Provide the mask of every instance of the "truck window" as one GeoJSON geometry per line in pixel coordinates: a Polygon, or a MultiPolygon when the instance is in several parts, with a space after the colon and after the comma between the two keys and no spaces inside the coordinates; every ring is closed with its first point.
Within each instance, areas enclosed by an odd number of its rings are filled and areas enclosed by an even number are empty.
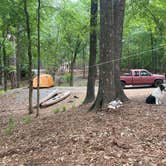
{"type": "Polygon", "coordinates": [[[150,76],[150,74],[146,71],[141,71],[141,76],[150,76]]]}
{"type": "Polygon", "coordinates": [[[134,76],[139,76],[139,71],[134,71],[134,76]]]}

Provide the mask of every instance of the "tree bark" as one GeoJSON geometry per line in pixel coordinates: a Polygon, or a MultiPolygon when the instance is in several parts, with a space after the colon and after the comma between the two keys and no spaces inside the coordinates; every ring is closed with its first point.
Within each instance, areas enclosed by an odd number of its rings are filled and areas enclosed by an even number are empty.
{"type": "Polygon", "coordinates": [[[84,47],[82,53],[83,67],[83,79],[85,79],[86,75],[86,62],[85,53],[85,49],[84,47]]]}
{"type": "Polygon", "coordinates": [[[97,73],[96,62],[97,44],[97,31],[96,33],[97,24],[98,6],[98,0],[91,0],[91,10],[90,27],[90,52],[89,63],[88,76],[87,89],[86,96],[84,100],[84,104],[86,104],[92,102],[95,98],[95,82],[97,73]]]}
{"type": "Polygon", "coordinates": [[[2,43],[2,55],[3,53],[2,58],[2,62],[3,74],[2,72],[3,78],[3,85],[4,91],[7,91],[7,64],[6,49],[5,44],[6,36],[4,31],[2,31],[3,40],[2,43]]]}
{"type": "Polygon", "coordinates": [[[77,51],[76,53],[75,51],[74,56],[71,63],[70,68],[70,86],[73,86],[74,83],[73,82],[74,69],[74,65],[76,60],[77,55],[77,51]]]}
{"type": "Polygon", "coordinates": [[[4,86],[4,91],[7,91],[7,63],[6,54],[6,50],[5,43],[3,43],[3,63],[4,77],[4,84],[3,82],[4,86]]]}
{"type": "Polygon", "coordinates": [[[113,32],[115,40],[113,45],[114,45],[115,50],[114,55],[114,59],[118,59],[116,60],[115,61],[114,75],[115,79],[115,94],[116,98],[121,99],[119,100],[124,101],[128,100],[128,99],[124,92],[122,86],[121,88],[120,75],[120,68],[122,53],[122,46],[123,28],[124,15],[125,5],[125,0],[119,0],[119,3],[115,1],[113,2],[115,3],[114,16],[112,17],[116,17],[114,19],[114,32],[113,32]]]}
{"type": "Polygon", "coordinates": [[[13,50],[12,54],[9,59],[10,59],[9,64],[11,68],[11,71],[10,69],[9,73],[11,84],[11,89],[13,89],[17,87],[17,80],[16,65],[17,67],[16,62],[16,47],[15,36],[11,34],[10,40],[9,38],[12,47],[14,51],[13,50]]]}
{"type": "Polygon", "coordinates": [[[11,86],[11,90],[12,89],[16,88],[16,81],[17,83],[16,76],[16,71],[12,71],[12,73],[11,71],[9,75],[10,75],[11,86]]]}
{"type": "Polygon", "coordinates": [[[2,85],[2,79],[3,75],[2,72],[3,74],[2,69],[2,64],[1,55],[0,57],[0,85],[2,85]]]}
{"type": "Polygon", "coordinates": [[[24,0],[24,10],[26,21],[27,34],[28,40],[28,52],[29,68],[28,70],[29,74],[29,114],[32,114],[33,113],[32,102],[33,87],[32,86],[33,82],[32,81],[32,57],[31,42],[31,33],[29,21],[29,14],[27,8],[27,0],[24,0]]]}
{"type": "Polygon", "coordinates": [[[70,65],[70,86],[73,86],[73,79],[74,71],[74,67],[76,60],[76,59],[79,49],[81,42],[79,40],[79,36],[78,38],[75,49],[73,58],[70,65]]]}
{"type": "Polygon", "coordinates": [[[3,56],[2,47],[3,49],[4,38],[3,40],[0,44],[0,85],[3,85],[3,56]]]}
{"type": "Polygon", "coordinates": [[[37,12],[38,10],[37,14],[38,12],[37,26],[38,40],[37,52],[38,54],[38,75],[37,79],[38,77],[37,82],[37,108],[36,117],[40,116],[39,115],[39,111],[40,105],[39,106],[40,94],[40,7],[41,3],[40,5],[40,0],[38,0],[38,8],[37,12]]]}
{"type": "Polygon", "coordinates": [[[108,0],[101,0],[100,3],[100,57],[99,76],[99,88],[97,97],[94,103],[91,108],[91,110],[95,110],[107,108],[108,103],[113,100],[117,99],[117,98],[123,101],[127,100],[127,98],[123,91],[123,90],[120,83],[120,62],[122,51],[122,40],[123,24],[124,12],[125,4],[125,0],[111,0],[111,2],[108,0]]]}
{"type": "Polygon", "coordinates": [[[20,25],[18,25],[17,30],[16,45],[16,69],[17,77],[16,75],[17,79],[17,88],[21,87],[20,86],[20,33],[21,33],[20,29],[20,25]]]}

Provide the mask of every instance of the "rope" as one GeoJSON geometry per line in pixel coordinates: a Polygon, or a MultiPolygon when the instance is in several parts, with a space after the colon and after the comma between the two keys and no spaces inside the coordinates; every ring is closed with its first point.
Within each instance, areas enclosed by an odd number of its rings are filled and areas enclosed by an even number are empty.
{"type": "Polygon", "coordinates": [[[102,62],[103,63],[98,63],[98,64],[86,67],[87,68],[95,67],[96,66],[100,66],[111,63],[116,61],[120,61],[122,59],[126,59],[141,55],[148,52],[158,50],[162,48],[165,48],[166,46],[166,45],[163,45],[163,46],[148,50],[144,51],[140,53],[132,54],[128,56],[116,59],[108,61],[102,62]]]}

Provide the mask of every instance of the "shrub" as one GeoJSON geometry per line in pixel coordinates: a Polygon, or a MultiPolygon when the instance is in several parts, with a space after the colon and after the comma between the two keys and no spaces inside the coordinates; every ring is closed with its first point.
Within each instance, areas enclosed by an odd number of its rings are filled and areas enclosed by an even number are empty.
{"type": "Polygon", "coordinates": [[[72,74],[68,73],[64,75],[66,82],[69,83],[70,81],[71,75],[72,74]]]}
{"type": "Polygon", "coordinates": [[[9,118],[8,127],[4,129],[4,131],[6,135],[11,135],[13,132],[16,126],[16,124],[15,120],[11,117],[9,118]]]}
{"type": "Polygon", "coordinates": [[[0,90],[0,95],[3,95],[4,94],[4,90],[0,90]]]}
{"type": "Polygon", "coordinates": [[[66,107],[64,105],[62,109],[63,112],[67,111],[66,107]]]}
{"type": "Polygon", "coordinates": [[[24,124],[28,124],[32,122],[32,120],[31,116],[26,116],[22,118],[23,125],[24,124]]]}
{"type": "Polygon", "coordinates": [[[61,109],[57,108],[53,110],[52,110],[55,115],[57,113],[61,111],[59,110],[61,109]]]}

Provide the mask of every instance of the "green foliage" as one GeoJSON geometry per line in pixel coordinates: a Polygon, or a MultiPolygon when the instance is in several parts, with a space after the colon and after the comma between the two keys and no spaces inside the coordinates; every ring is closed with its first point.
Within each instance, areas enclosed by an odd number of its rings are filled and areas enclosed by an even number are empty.
{"type": "Polygon", "coordinates": [[[65,112],[67,111],[66,107],[64,106],[63,105],[62,111],[65,112]]]}
{"type": "Polygon", "coordinates": [[[10,65],[7,69],[7,70],[9,74],[16,71],[16,67],[14,65],[10,65]]]}
{"type": "Polygon", "coordinates": [[[67,83],[71,82],[70,81],[70,77],[71,77],[70,73],[67,73],[62,76],[62,80],[67,83]]]}
{"type": "MultiPolygon", "coordinates": [[[[90,0],[84,0],[74,1],[70,0],[60,1],[41,1],[41,62],[41,66],[49,72],[56,72],[63,62],[71,62],[77,47],[77,54],[78,54],[76,62],[80,67],[83,63],[82,51],[84,47],[85,63],[88,64],[89,50],[89,34],[90,30],[89,26],[90,14],[90,0]]],[[[162,0],[126,0],[126,4],[123,39],[123,51],[122,68],[128,69],[131,68],[145,68],[157,71],[164,70],[166,51],[165,47],[166,43],[166,1],[162,0]]],[[[27,42],[25,23],[25,16],[23,10],[23,0],[1,0],[0,11],[0,47],[4,38],[2,33],[8,33],[14,36],[16,44],[17,46],[17,36],[20,31],[20,55],[21,73],[22,77],[26,77],[28,74],[28,69],[27,42]]],[[[33,66],[35,69],[37,66],[37,36],[36,27],[37,23],[36,18],[37,1],[29,0],[27,2],[30,19],[32,40],[33,66]]],[[[12,41],[8,39],[5,42],[7,58],[8,64],[10,58],[16,51],[12,45],[12,41]]],[[[69,74],[62,78],[68,83],[70,78],[69,74]]],[[[10,64],[4,68],[8,71],[10,64]]],[[[2,59],[2,52],[0,55],[0,59],[2,59]]],[[[99,25],[97,28],[97,33],[99,30],[99,25]]]]}
{"type": "Polygon", "coordinates": [[[32,120],[31,116],[24,116],[22,119],[22,123],[25,124],[29,124],[33,121],[32,120]]]}
{"type": "Polygon", "coordinates": [[[7,135],[11,135],[16,127],[16,123],[14,119],[12,118],[14,117],[11,117],[9,118],[8,127],[4,129],[4,133],[7,135]]]}
{"type": "Polygon", "coordinates": [[[134,1],[127,0],[126,3],[124,30],[123,49],[123,56],[124,60],[122,60],[122,68],[146,68],[153,71],[157,72],[159,71],[163,71],[164,67],[163,67],[165,62],[160,60],[161,59],[166,56],[166,51],[164,46],[166,41],[166,38],[162,36],[164,35],[162,34],[166,34],[166,25],[164,21],[166,18],[166,14],[165,9],[166,1],[158,0],[151,1],[149,0],[141,0],[143,1],[136,0],[132,0],[134,1]]]}
{"type": "Polygon", "coordinates": [[[66,112],[67,110],[68,109],[64,106],[60,109],[61,108],[56,108],[51,111],[55,114],[61,112],[66,112]]]}
{"type": "Polygon", "coordinates": [[[21,76],[22,78],[26,78],[28,75],[28,65],[26,64],[22,64],[21,67],[21,76]]]}
{"type": "Polygon", "coordinates": [[[4,90],[0,90],[0,95],[3,95],[4,94],[4,90]]]}
{"type": "Polygon", "coordinates": [[[55,114],[61,111],[60,110],[59,108],[55,108],[57,109],[54,109],[51,111],[55,114]]]}

